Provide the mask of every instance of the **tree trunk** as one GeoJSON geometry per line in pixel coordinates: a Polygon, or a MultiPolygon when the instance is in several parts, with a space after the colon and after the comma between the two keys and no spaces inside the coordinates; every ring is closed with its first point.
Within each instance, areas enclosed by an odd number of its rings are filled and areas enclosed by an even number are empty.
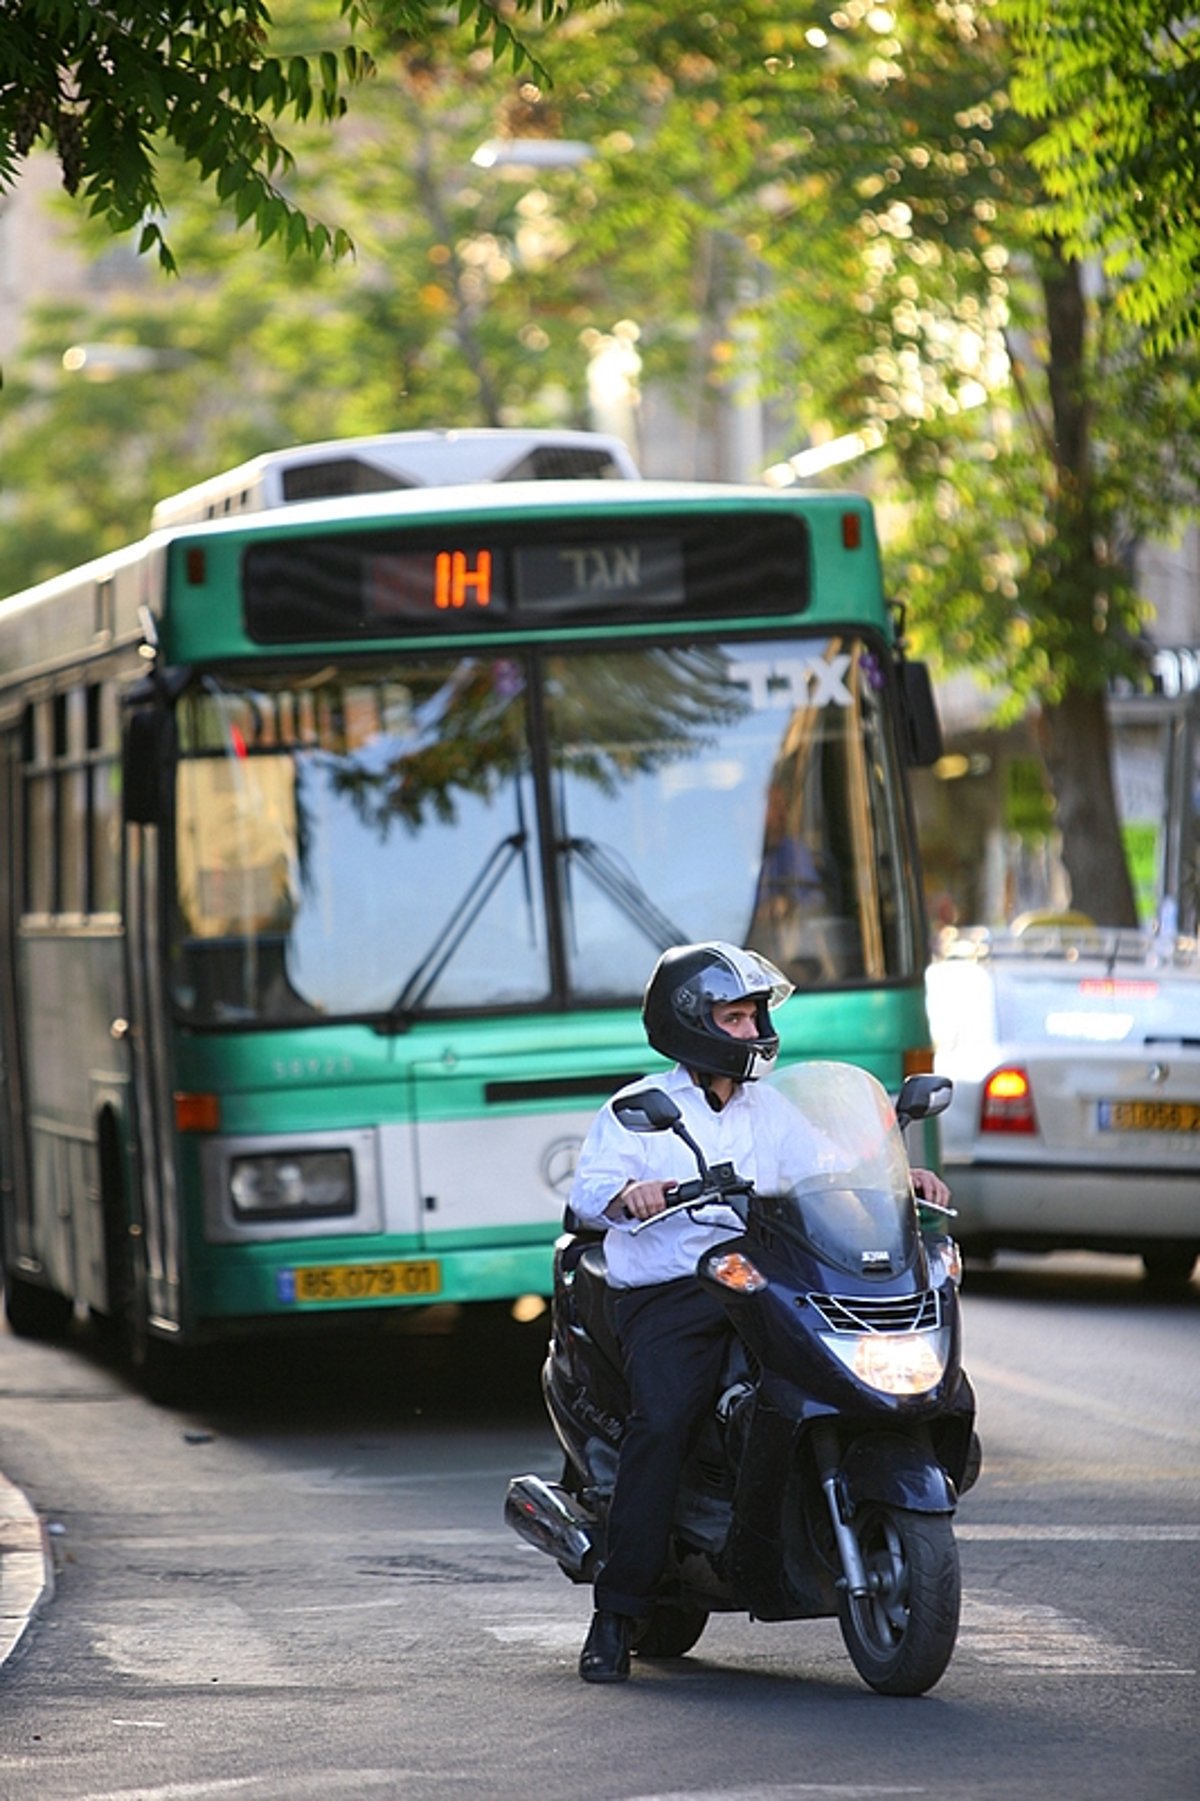
{"type": "Polygon", "coordinates": [[[1123,847],[1111,773],[1109,721],[1105,694],[1072,691],[1057,705],[1043,707],[1039,729],[1041,746],[1056,804],[1058,825],[1062,834],[1062,857],[1070,881],[1072,906],[1086,913],[1099,924],[1134,927],[1138,922],[1134,894],[1123,847]]]}
{"type": "Polygon", "coordinates": [[[450,249],[448,272],[451,279],[444,285],[453,307],[451,327],[464,361],[476,379],[483,422],[488,428],[501,425],[500,397],[496,389],[488,359],[476,328],[482,309],[482,302],[467,302],[465,295],[465,269],[455,246],[456,236],[448,215],[435,163],[431,133],[416,109],[409,109],[417,131],[417,152],[414,164],[414,182],[427,219],[439,240],[450,249]]]}
{"type": "MultiPolygon", "coordinates": [[[[1049,511],[1054,537],[1042,565],[1046,590],[1059,617],[1060,643],[1068,667],[1084,670],[1092,656],[1099,616],[1097,602],[1103,586],[1096,560],[1096,528],[1087,343],[1089,324],[1080,265],[1053,249],[1041,269],[1049,344],[1048,369],[1054,484],[1049,511]]],[[[1044,701],[1039,733],[1062,836],[1062,857],[1071,883],[1072,905],[1103,925],[1136,926],[1138,921],[1114,791],[1106,694],[1084,680],[1069,681],[1058,702],[1044,701]]]]}

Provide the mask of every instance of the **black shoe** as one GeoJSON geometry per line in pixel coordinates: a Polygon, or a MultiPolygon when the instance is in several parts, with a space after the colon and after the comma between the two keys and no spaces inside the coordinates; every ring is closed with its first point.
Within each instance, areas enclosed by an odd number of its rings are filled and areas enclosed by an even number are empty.
{"type": "Polygon", "coordinates": [[[627,1680],[630,1672],[630,1645],[633,1622],[629,1616],[599,1609],[594,1613],[590,1629],[579,1659],[579,1674],[583,1681],[597,1683],[611,1683],[627,1680]]]}

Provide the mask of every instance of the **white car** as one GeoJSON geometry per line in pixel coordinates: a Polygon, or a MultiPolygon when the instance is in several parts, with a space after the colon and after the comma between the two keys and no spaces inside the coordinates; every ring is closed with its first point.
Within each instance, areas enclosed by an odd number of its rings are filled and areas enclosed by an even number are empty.
{"type": "Polygon", "coordinates": [[[959,1216],[952,1227],[965,1255],[986,1256],[997,1250],[1085,1249],[1140,1254],[1148,1277],[1163,1284],[1187,1283],[1200,1250],[1200,945],[1093,927],[1058,927],[1005,936],[977,929],[947,933],[926,978],[937,1071],[953,1078],[955,1098],[940,1122],[944,1169],[959,1216]]]}

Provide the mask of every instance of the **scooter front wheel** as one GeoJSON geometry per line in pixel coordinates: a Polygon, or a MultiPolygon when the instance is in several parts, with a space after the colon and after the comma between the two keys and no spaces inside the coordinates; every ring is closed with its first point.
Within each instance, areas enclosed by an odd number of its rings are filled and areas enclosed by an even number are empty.
{"type": "Polygon", "coordinates": [[[867,1503],[857,1509],[852,1526],[871,1588],[861,1597],[843,1591],[839,1599],[839,1623],[850,1658],[866,1683],[881,1694],[915,1696],[932,1688],[946,1670],[956,1641],[961,1599],[959,1560],[950,1517],[867,1503]]]}

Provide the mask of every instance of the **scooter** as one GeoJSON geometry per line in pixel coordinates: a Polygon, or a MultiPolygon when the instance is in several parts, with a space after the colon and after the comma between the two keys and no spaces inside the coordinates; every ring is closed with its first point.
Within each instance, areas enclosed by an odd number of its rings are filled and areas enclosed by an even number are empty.
{"type": "MultiPolygon", "coordinates": [[[[960,1262],[940,1209],[915,1199],[902,1131],[948,1107],[953,1089],[944,1076],[909,1076],[894,1106],[875,1077],[853,1065],[813,1062],[775,1076],[820,1135],[819,1168],[787,1195],[760,1195],[726,1163],[709,1167],[669,1096],[649,1085],[618,1097],[613,1110],[631,1132],[673,1131],[691,1148],[698,1178],[678,1186],[669,1209],[631,1229],[651,1230],[678,1211],[728,1227],[732,1235],[702,1256],[696,1277],[725,1306],[733,1332],[721,1391],[686,1465],[677,1500],[668,1563],[650,1616],[640,1627],[633,1649],[642,1658],[677,1658],[693,1648],[713,1611],[742,1611],[761,1622],[837,1616],[849,1656],[867,1686],[889,1696],[923,1694],[943,1676],[956,1642],[962,1588],[952,1516],[980,1467],[974,1395],[961,1365],[960,1262]]],[[[604,1553],[605,1524],[628,1401],[598,1235],[570,1230],[556,1245],[550,1345],[541,1383],[550,1419],[565,1456],[561,1481],[519,1475],[508,1486],[504,1519],[524,1540],[551,1556],[574,1583],[591,1583],[604,1553]]]]}

